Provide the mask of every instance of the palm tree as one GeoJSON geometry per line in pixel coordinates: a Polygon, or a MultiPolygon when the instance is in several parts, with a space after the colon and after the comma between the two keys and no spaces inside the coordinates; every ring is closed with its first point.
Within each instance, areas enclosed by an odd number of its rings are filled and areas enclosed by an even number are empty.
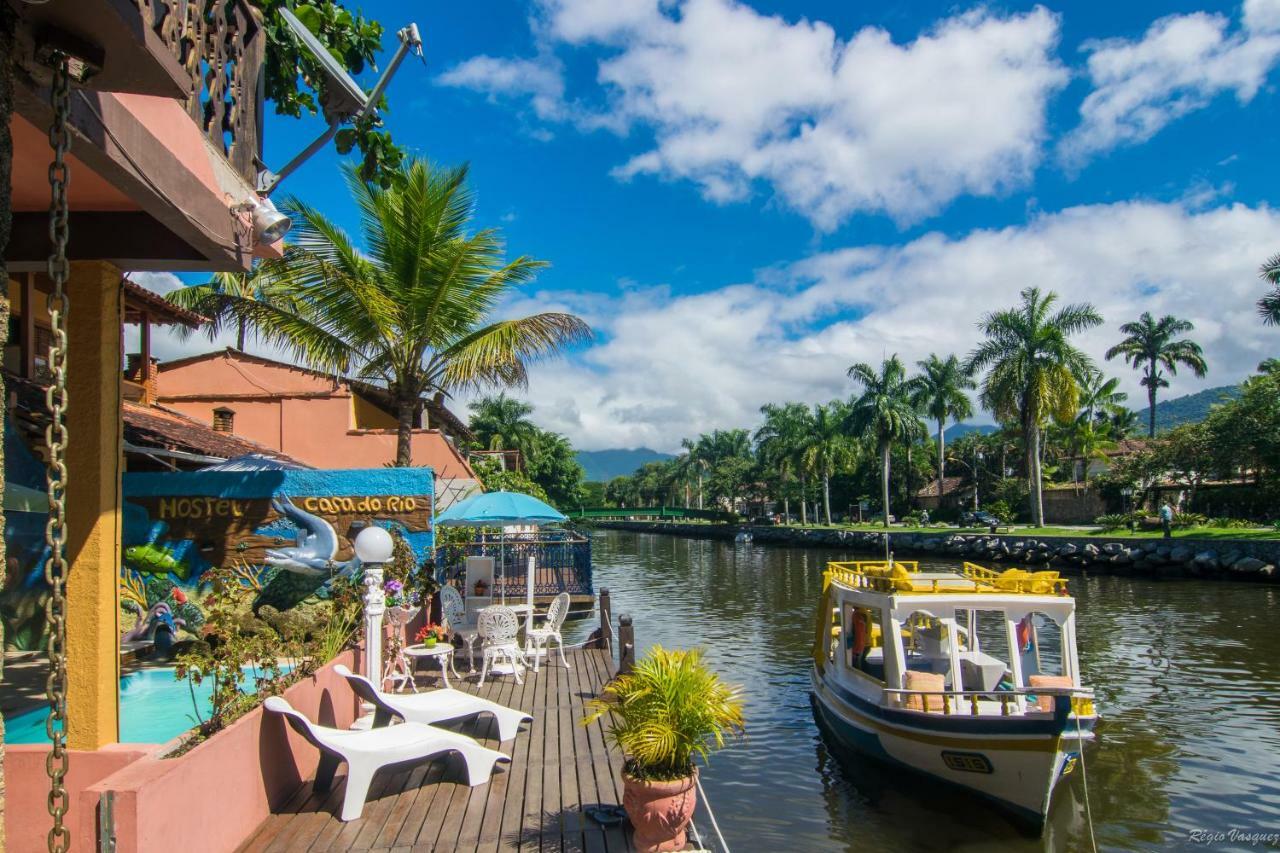
{"type": "Polygon", "coordinates": [[[927,360],[916,362],[922,372],[912,380],[912,402],[918,409],[936,422],[938,462],[937,493],[941,502],[945,472],[945,425],[948,418],[958,422],[973,415],[972,405],[965,391],[975,388],[975,384],[955,355],[949,355],[944,361],[935,354],[931,354],[927,360]]]}
{"type": "Polygon", "coordinates": [[[754,435],[758,455],[762,464],[777,471],[779,479],[779,495],[783,501],[784,517],[790,518],[790,489],[787,483],[799,467],[799,451],[805,437],[809,432],[810,410],[801,403],[790,403],[783,405],[767,404],[760,409],[766,420],[754,435]]]}
{"type": "Polygon", "coordinates": [[[1131,409],[1121,406],[1117,406],[1108,412],[1106,422],[1106,431],[1113,440],[1119,440],[1130,436],[1139,429],[1138,414],[1131,409]]]}
{"type": "Polygon", "coordinates": [[[822,480],[823,492],[823,508],[826,525],[831,525],[830,496],[830,479],[832,475],[845,468],[853,461],[857,454],[857,445],[847,433],[848,423],[848,413],[844,404],[837,400],[825,405],[814,405],[812,415],[812,428],[804,442],[803,457],[807,468],[822,480]]]}
{"type": "Polygon", "coordinates": [[[1187,366],[1198,379],[1206,376],[1207,368],[1201,347],[1193,341],[1178,337],[1195,329],[1191,322],[1167,315],[1156,321],[1149,312],[1144,312],[1137,321],[1123,324],[1119,330],[1126,338],[1107,351],[1105,356],[1108,361],[1119,355],[1136,369],[1145,368],[1140,384],[1146,387],[1149,404],[1149,437],[1154,438],[1156,430],[1156,402],[1158,389],[1169,384],[1162,371],[1161,366],[1171,375],[1175,375],[1179,364],[1187,366]]]}
{"type": "Polygon", "coordinates": [[[868,363],[856,363],[848,369],[847,375],[861,385],[863,392],[852,404],[848,412],[848,422],[853,431],[866,437],[875,444],[881,460],[882,498],[884,527],[889,527],[890,499],[890,453],[894,442],[910,438],[920,431],[920,424],[911,398],[912,388],[901,361],[896,354],[883,362],[878,372],[868,363]]]}
{"type": "MultiPolygon", "coordinates": [[[[1087,485],[1090,463],[1094,459],[1106,459],[1106,450],[1111,450],[1116,446],[1116,442],[1112,440],[1107,429],[1099,427],[1099,424],[1092,420],[1078,420],[1067,426],[1070,446],[1083,461],[1082,480],[1087,485]]],[[[1074,481],[1074,461],[1072,473],[1074,481]]]]}
{"type": "Polygon", "coordinates": [[[986,314],[977,325],[987,338],[971,354],[966,364],[971,373],[988,370],[981,386],[980,404],[992,411],[998,420],[1017,420],[1021,430],[1026,458],[1033,525],[1040,526],[1044,524],[1040,438],[1042,428],[1051,415],[1065,421],[1075,417],[1078,409],[1079,389],[1075,378],[1093,366],[1087,355],[1068,342],[1071,335],[1103,323],[1093,306],[1086,304],[1068,305],[1051,314],[1058,295],[1031,287],[1022,290],[1020,306],[986,314]]]}
{"type": "Polygon", "coordinates": [[[471,414],[469,426],[483,448],[490,451],[509,450],[518,451],[528,465],[539,436],[539,429],[528,417],[533,411],[533,407],[529,404],[501,393],[495,397],[486,397],[470,404],[471,414]]]}
{"type": "Polygon", "coordinates": [[[684,455],[686,469],[696,471],[697,481],[697,508],[700,510],[704,509],[704,476],[708,466],[707,454],[709,450],[706,440],[707,436],[700,436],[699,439],[682,439],[681,445],[686,451],[684,455]]]}
{"type": "Polygon", "coordinates": [[[1266,325],[1280,325],[1280,253],[1267,260],[1260,269],[1260,277],[1274,286],[1272,291],[1259,299],[1257,304],[1258,312],[1266,325]]]}
{"type": "Polygon", "coordinates": [[[546,263],[524,256],[505,261],[503,240],[495,229],[468,230],[474,211],[474,197],[466,186],[467,168],[439,168],[417,158],[402,168],[400,179],[387,189],[361,180],[354,168],[346,171],[347,184],[358,208],[364,247],[359,249],[346,233],[317,210],[293,198],[287,204],[295,224],[283,260],[263,264],[270,292],[287,300],[287,312],[272,302],[228,296],[229,315],[258,329],[265,340],[288,347],[296,357],[318,369],[355,373],[360,379],[386,384],[399,414],[396,466],[410,465],[410,436],[429,392],[526,385],[529,362],[589,338],[591,329],[575,315],[551,312],[493,322],[489,313],[517,287],[531,280],[546,263]]]}
{"type": "Polygon", "coordinates": [[[1127,400],[1127,393],[1118,391],[1119,379],[1114,377],[1108,378],[1101,371],[1092,370],[1077,379],[1080,388],[1079,411],[1076,421],[1094,423],[1100,421],[1105,421],[1118,409],[1123,409],[1121,404],[1127,400]]]}
{"type": "MultiPolygon", "coordinates": [[[[249,273],[215,273],[212,279],[204,284],[175,289],[166,295],[166,299],[173,304],[207,317],[210,321],[202,327],[211,340],[216,339],[226,326],[234,324],[236,331],[236,348],[241,351],[245,349],[250,323],[248,317],[236,311],[235,306],[238,300],[270,301],[278,297],[267,284],[266,277],[260,274],[263,268],[261,264],[249,273]]],[[[190,328],[178,325],[177,334],[183,338],[190,334],[190,328]]],[[[280,307],[287,310],[284,300],[279,298],[280,307]]]]}

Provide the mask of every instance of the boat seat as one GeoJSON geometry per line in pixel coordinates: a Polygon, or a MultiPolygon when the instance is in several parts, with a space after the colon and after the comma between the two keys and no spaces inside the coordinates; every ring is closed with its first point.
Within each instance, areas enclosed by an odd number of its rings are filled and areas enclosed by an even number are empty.
{"type": "MultiPolygon", "coordinates": [[[[1068,688],[1073,686],[1071,678],[1067,676],[1053,675],[1031,675],[1028,680],[1029,688],[1039,687],[1068,688]]],[[[1052,713],[1054,709],[1054,695],[1037,696],[1037,706],[1039,711],[1052,713]]]]}
{"type": "MultiPolygon", "coordinates": [[[[941,674],[908,670],[904,675],[904,689],[908,690],[931,691],[941,692],[945,690],[945,676],[941,674]]],[[[939,713],[944,712],[944,697],[940,695],[908,695],[904,706],[909,710],[939,713]]]]}

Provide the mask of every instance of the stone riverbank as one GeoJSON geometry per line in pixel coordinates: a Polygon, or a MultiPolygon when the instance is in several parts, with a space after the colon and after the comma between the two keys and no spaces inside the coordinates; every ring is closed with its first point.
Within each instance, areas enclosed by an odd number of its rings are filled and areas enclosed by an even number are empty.
{"type": "Polygon", "coordinates": [[[933,555],[969,559],[975,562],[1044,565],[1054,564],[1110,573],[1170,577],[1196,577],[1279,582],[1276,567],[1280,562],[1280,540],[1219,540],[1037,536],[1025,534],[958,533],[940,529],[936,532],[885,532],[794,527],[635,521],[594,521],[597,527],[710,539],[733,540],[741,533],[748,533],[756,544],[777,544],[799,547],[829,547],[883,555],[887,536],[889,549],[896,557],[933,555]]]}

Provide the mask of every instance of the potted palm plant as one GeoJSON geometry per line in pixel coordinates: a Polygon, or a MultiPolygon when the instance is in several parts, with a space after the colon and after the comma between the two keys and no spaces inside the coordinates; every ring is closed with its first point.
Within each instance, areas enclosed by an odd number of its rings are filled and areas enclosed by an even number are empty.
{"type": "Polygon", "coordinates": [[[740,687],[727,685],[703,663],[701,650],[670,650],[655,646],[628,674],[617,677],[590,706],[584,725],[608,715],[607,734],[626,756],[623,774],[625,810],[633,825],[635,846],[643,853],[684,849],[687,829],[696,805],[697,756],[706,761],[711,751],[723,747],[727,735],[741,734],[744,724],[740,687]]]}

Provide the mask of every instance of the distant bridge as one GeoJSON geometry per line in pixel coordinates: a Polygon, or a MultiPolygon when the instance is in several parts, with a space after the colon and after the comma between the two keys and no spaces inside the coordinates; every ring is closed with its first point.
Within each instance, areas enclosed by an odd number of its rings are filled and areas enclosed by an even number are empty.
{"type": "Polygon", "coordinates": [[[681,507],[658,506],[660,507],[583,507],[565,511],[570,518],[583,519],[634,519],[639,518],[662,519],[693,519],[720,522],[730,522],[738,520],[733,514],[719,510],[711,510],[681,507]]]}

